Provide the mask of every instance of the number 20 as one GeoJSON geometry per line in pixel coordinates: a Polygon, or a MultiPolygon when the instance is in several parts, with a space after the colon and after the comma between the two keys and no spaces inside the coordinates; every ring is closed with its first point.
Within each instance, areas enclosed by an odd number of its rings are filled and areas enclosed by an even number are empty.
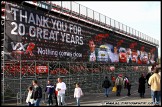
{"type": "Polygon", "coordinates": [[[15,25],[15,27],[11,30],[11,34],[16,35],[19,33],[19,35],[23,36],[24,34],[25,36],[25,28],[24,24],[21,24],[21,22],[18,26],[16,22],[12,22],[11,25],[15,25]],[[18,32],[16,32],[16,31],[18,27],[18,32]],[[22,28],[22,29],[21,30],[21,28],[22,28]]]}

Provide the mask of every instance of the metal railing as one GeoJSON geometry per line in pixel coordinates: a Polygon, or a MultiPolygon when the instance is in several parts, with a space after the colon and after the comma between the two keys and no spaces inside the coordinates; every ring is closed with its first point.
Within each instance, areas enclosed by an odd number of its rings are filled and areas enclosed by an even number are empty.
{"type": "Polygon", "coordinates": [[[78,18],[78,20],[83,20],[90,23],[97,25],[99,25],[101,27],[108,29],[108,28],[119,33],[121,33],[125,35],[126,36],[136,38],[147,43],[154,45],[159,46],[159,40],[157,40],[143,33],[128,26],[113,19],[95,11],[84,6],[75,2],[69,1],[35,1],[24,1],[26,2],[42,8],[47,9],[50,11],[53,11],[58,12],[62,14],[69,15],[67,16],[78,18]]]}

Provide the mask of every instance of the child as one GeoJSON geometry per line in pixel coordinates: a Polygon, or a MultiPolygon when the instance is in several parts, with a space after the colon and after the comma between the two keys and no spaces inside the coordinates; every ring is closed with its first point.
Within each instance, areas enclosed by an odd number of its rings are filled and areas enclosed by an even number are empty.
{"type": "Polygon", "coordinates": [[[33,88],[30,86],[28,89],[28,94],[26,100],[26,101],[29,105],[30,106],[34,106],[34,102],[33,93],[33,88]]]}
{"type": "Polygon", "coordinates": [[[78,106],[80,106],[80,97],[83,96],[83,93],[81,88],[80,88],[78,83],[76,83],[76,87],[74,91],[74,98],[76,98],[77,107],[78,106]]]}

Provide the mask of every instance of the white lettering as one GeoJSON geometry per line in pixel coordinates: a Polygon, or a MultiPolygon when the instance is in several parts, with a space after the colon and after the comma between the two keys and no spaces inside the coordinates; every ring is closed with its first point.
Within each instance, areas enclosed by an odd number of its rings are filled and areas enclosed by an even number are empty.
{"type": "Polygon", "coordinates": [[[80,37],[80,43],[78,44],[83,45],[83,37],[80,37]]]}
{"type": "Polygon", "coordinates": [[[57,29],[55,27],[56,23],[56,19],[54,22],[53,19],[51,19],[53,25],[52,29],[57,29]]]}
{"type": "Polygon", "coordinates": [[[45,36],[48,36],[48,29],[43,29],[43,38],[48,40],[48,37],[45,36]]]}
{"type": "Polygon", "coordinates": [[[39,38],[39,35],[41,39],[42,37],[42,29],[38,27],[37,28],[37,38],[39,38]]]}
{"type": "Polygon", "coordinates": [[[29,34],[31,37],[35,37],[36,33],[35,31],[35,27],[34,26],[30,26],[29,29],[29,34]]]}
{"type": "Polygon", "coordinates": [[[25,35],[25,28],[24,24],[20,23],[19,25],[19,29],[18,30],[20,36],[21,34],[21,36],[25,35]]]}
{"type": "Polygon", "coordinates": [[[78,27],[78,35],[81,35],[81,27],[78,27]]]}
{"type": "Polygon", "coordinates": [[[35,20],[33,14],[34,13],[30,13],[29,19],[28,23],[32,23],[31,22],[34,24],[35,24],[35,20]]]}
{"type": "Polygon", "coordinates": [[[72,26],[74,25],[70,24],[70,32],[71,34],[71,30],[73,29],[72,26]]]}
{"type": "Polygon", "coordinates": [[[71,35],[71,43],[75,43],[74,44],[76,43],[74,39],[74,35],[71,35]]]}
{"type": "Polygon", "coordinates": [[[48,23],[47,23],[49,18],[44,19],[46,18],[44,16],[43,18],[43,27],[46,27],[49,28],[48,23]],[[45,26],[45,25],[46,25],[47,26],[45,26]]]}
{"type": "Polygon", "coordinates": [[[22,14],[22,10],[20,10],[20,22],[22,22],[22,18],[26,19],[25,20],[25,23],[27,23],[27,11],[25,11],[25,15],[22,14]]]}
{"type": "Polygon", "coordinates": [[[13,8],[11,6],[11,11],[13,11],[14,15],[14,20],[18,20],[16,18],[16,13],[18,10],[19,9],[13,8]]]}
{"type": "Polygon", "coordinates": [[[62,40],[63,43],[64,41],[65,35],[66,34],[61,32],[62,40]]]}
{"type": "Polygon", "coordinates": [[[64,22],[62,22],[62,29],[65,33],[67,30],[67,23],[64,24],[64,22]]]}
{"type": "Polygon", "coordinates": [[[70,34],[66,34],[66,43],[71,43],[70,38],[70,34]]]}
{"type": "Polygon", "coordinates": [[[61,21],[57,21],[57,30],[60,30],[61,32],[61,21]]]}
{"type": "Polygon", "coordinates": [[[41,26],[42,26],[42,16],[39,17],[36,13],[36,25],[41,26]]]}
{"type": "Polygon", "coordinates": [[[59,32],[60,31],[54,31],[53,33],[53,30],[51,30],[49,40],[54,39],[52,40],[57,41],[57,36],[59,32]]]}

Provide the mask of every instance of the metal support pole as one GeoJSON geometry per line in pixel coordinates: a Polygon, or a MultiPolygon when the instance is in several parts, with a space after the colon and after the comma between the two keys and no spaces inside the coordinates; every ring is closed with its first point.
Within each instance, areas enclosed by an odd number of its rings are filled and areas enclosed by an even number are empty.
{"type": "Polygon", "coordinates": [[[37,79],[36,68],[36,61],[34,61],[35,65],[35,69],[34,73],[35,75],[35,79],[37,79]]]}
{"type": "Polygon", "coordinates": [[[19,62],[20,62],[20,104],[22,104],[22,89],[21,91],[22,87],[21,88],[22,80],[21,82],[22,79],[22,74],[21,76],[22,72],[22,68],[21,65],[22,67],[21,62],[21,58],[19,62]]]}
{"type": "MultiPolygon", "coordinates": [[[[4,80],[5,76],[4,75],[5,75],[4,68],[5,64],[4,59],[5,52],[4,48],[5,44],[5,38],[6,26],[5,21],[6,23],[6,12],[7,11],[5,11],[4,12],[5,17],[4,22],[4,31],[3,35],[4,35],[3,48],[3,52],[4,52],[2,56],[3,58],[3,64],[2,62],[3,67],[3,78],[2,76],[3,80],[2,78],[3,83],[2,81],[3,86],[2,93],[3,98],[2,99],[4,104],[4,87],[5,83],[4,85],[5,79],[4,80]]],[[[6,5],[5,4],[5,9],[6,10],[6,5]]],[[[6,2],[5,1],[5,3],[6,3],[6,2]]]]}
{"type": "Polygon", "coordinates": [[[47,80],[49,80],[50,73],[49,72],[49,67],[50,69],[49,65],[49,61],[47,65],[48,65],[48,73],[47,80]]]}

